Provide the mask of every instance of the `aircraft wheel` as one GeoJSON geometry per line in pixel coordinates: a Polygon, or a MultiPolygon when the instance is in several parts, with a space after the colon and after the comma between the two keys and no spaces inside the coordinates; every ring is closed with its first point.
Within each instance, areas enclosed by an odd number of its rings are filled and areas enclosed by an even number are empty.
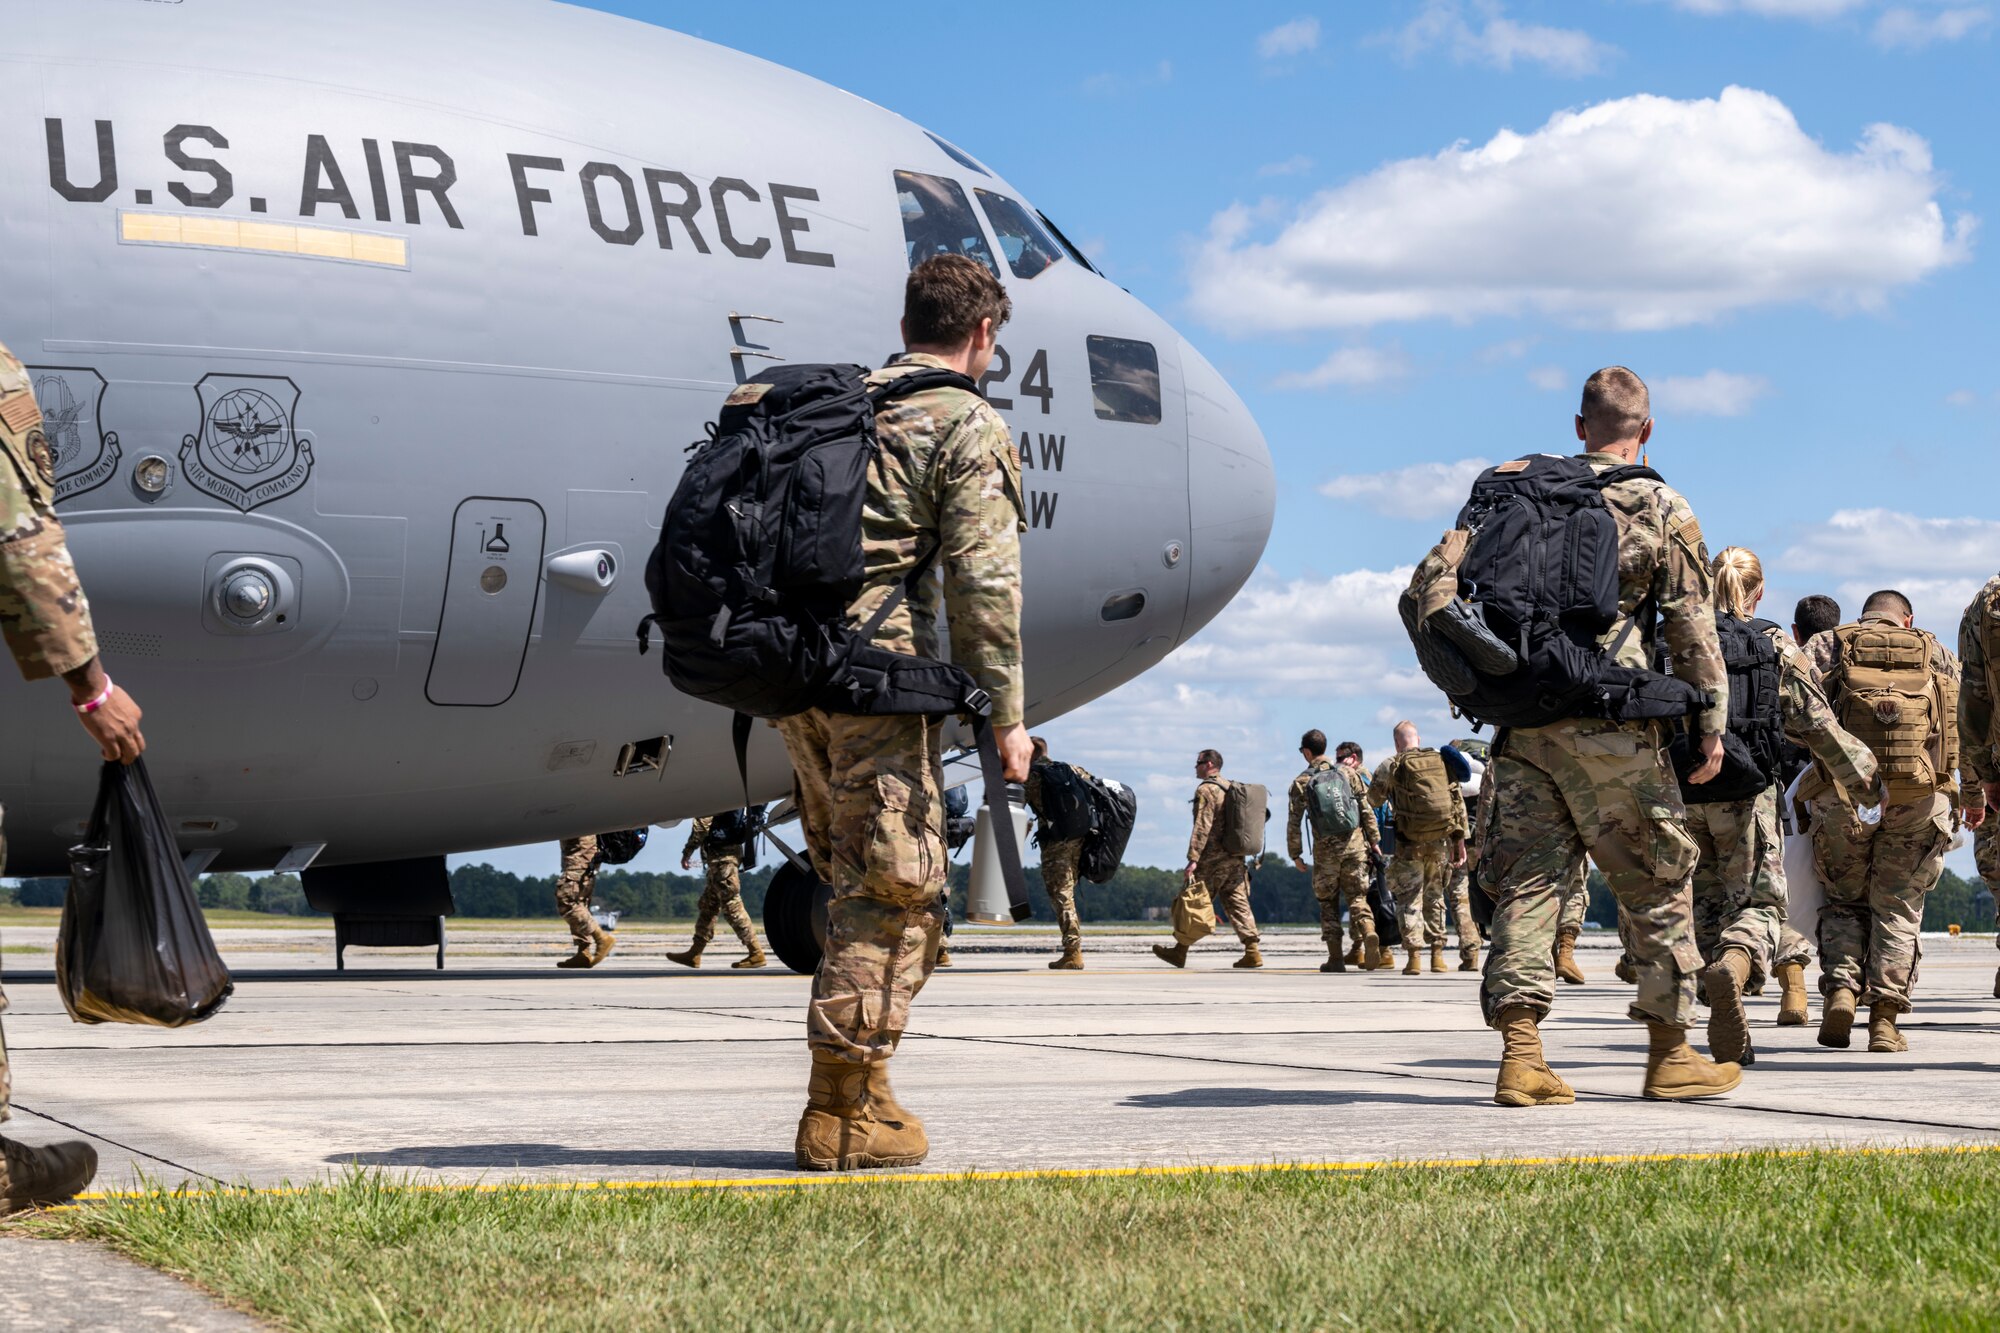
{"type": "Polygon", "coordinates": [[[823,954],[828,907],[832,889],[809,872],[802,871],[788,861],[777,868],[767,887],[763,911],[764,928],[772,950],[792,970],[806,975],[816,972],[823,954]]]}

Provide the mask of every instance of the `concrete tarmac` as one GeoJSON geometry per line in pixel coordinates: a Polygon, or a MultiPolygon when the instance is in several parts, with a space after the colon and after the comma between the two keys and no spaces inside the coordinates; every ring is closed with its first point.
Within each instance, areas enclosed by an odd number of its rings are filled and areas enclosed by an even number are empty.
{"type": "MultiPolygon", "coordinates": [[[[1750,1002],[1758,1060],[1735,1095],[1704,1103],[1658,1104],[1639,1099],[1645,1033],[1624,1016],[1631,990],[1611,978],[1615,940],[1593,931],[1581,953],[1590,984],[1562,987],[1545,1034],[1551,1061],[1579,1090],[1575,1107],[1509,1111],[1490,1102],[1499,1041],[1479,1020],[1475,974],[1321,974],[1315,933],[1269,930],[1262,972],[1231,969],[1238,950],[1225,936],[1197,946],[1187,971],[1173,971],[1144,950],[1163,935],[1089,935],[1084,973],[1049,972],[1054,934],[959,930],[956,967],[939,973],[920,998],[894,1074],[899,1095],[928,1122],[933,1151],[925,1171],[1681,1153],[1769,1145],[2000,1144],[2000,1114],[1988,1080],[2000,1067],[2000,1002],[1990,998],[1997,955],[1991,938],[1927,937],[1908,1055],[1824,1050],[1810,1028],[1776,1029],[1776,987],[1750,1002]]],[[[54,993],[40,928],[8,928],[7,1030],[17,1102],[8,1132],[30,1141],[87,1133],[103,1157],[102,1185],[308,1182],[357,1164],[455,1181],[637,1180],[788,1175],[807,1062],[801,1036],[808,980],[779,968],[730,972],[736,947],[716,947],[699,973],[663,964],[669,934],[628,928],[613,958],[595,972],[559,972],[560,929],[457,931],[446,972],[421,952],[351,951],[346,975],[332,973],[331,930],[219,930],[239,988],[216,1018],[182,1031],[71,1024],[54,993]]]]}

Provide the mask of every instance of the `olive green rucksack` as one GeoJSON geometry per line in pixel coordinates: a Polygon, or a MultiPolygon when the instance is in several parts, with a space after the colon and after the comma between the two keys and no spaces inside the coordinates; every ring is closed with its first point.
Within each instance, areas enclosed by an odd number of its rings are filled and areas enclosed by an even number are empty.
{"type": "Polygon", "coordinates": [[[1397,757],[1391,787],[1391,797],[1398,834],[1407,837],[1436,837],[1451,828],[1456,801],[1442,755],[1436,749],[1409,750],[1397,757]]]}
{"type": "Polygon", "coordinates": [[[1342,846],[1361,825],[1361,805],[1345,769],[1337,764],[1333,767],[1313,772],[1308,779],[1305,792],[1305,803],[1316,845],[1332,848],[1342,846]]]}

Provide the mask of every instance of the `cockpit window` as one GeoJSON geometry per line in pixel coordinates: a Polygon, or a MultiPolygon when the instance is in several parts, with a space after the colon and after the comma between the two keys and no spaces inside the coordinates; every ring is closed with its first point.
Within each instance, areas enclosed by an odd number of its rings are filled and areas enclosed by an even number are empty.
{"type": "Polygon", "coordinates": [[[924,260],[938,255],[961,254],[985,263],[998,279],[1000,273],[963,189],[948,178],[898,170],[895,174],[899,206],[905,232],[908,262],[912,268],[924,260]]]}
{"type": "Polygon", "coordinates": [[[1025,280],[1033,279],[1062,258],[1057,244],[1037,222],[1022,204],[1004,195],[976,188],[974,192],[1015,277],[1025,280]]]}
{"type": "Polygon", "coordinates": [[[1096,417],[1104,420],[1156,425],[1162,420],[1159,362],[1155,347],[1151,343],[1092,334],[1087,342],[1096,417]]]}
{"type": "Polygon", "coordinates": [[[1051,220],[1038,211],[1036,215],[1048,231],[1068,254],[1074,260],[1088,271],[1102,275],[1099,271],[1051,220]]]}
{"type": "Polygon", "coordinates": [[[925,131],[926,136],[956,162],[981,175],[989,177],[993,174],[974,158],[948,141],[929,131],[925,131]]]}

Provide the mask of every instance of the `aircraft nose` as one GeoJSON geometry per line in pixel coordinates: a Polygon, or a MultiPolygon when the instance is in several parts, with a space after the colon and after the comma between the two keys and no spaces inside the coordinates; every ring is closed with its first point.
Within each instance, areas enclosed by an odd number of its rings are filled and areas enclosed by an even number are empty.
{"type": "Polygon", "coordinates": [[[1188,605],[1181,641],[1185,642],[1225,607],[1255,569],[1266,547],[1275,512],[1275,475],[1266,439],[1244,402],[1205,358],[1183,340],[1181,346],[1187,404],[1191,566],[1188,605]]]}

